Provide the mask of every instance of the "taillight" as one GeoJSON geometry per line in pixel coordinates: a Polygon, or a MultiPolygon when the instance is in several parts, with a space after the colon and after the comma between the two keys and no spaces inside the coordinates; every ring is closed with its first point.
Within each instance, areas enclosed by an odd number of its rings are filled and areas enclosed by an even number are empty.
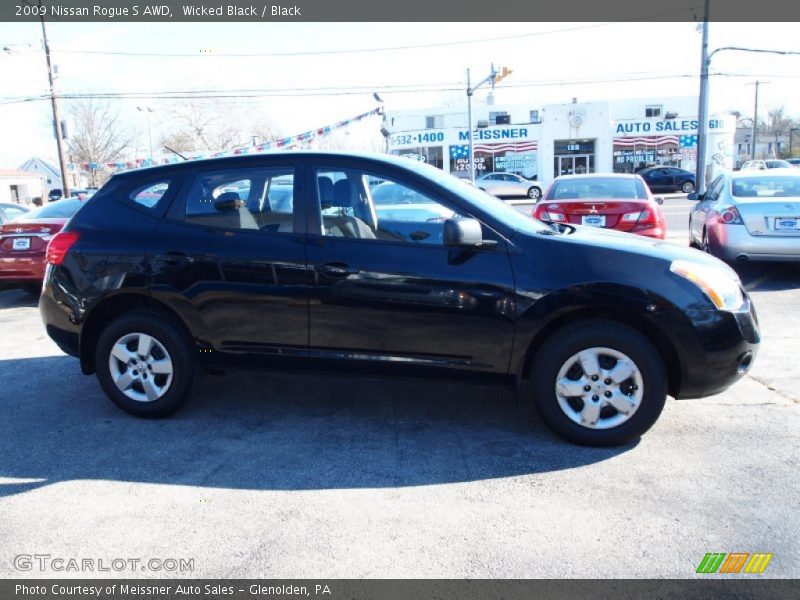
{"type": "Polygon", "coordinates": [[[637,212],[628,213],[623,215],[622,222],[650,222],[654,221],[654,213],[648,209],[637,212]]]}
{"type": "Polygon", "coordinates": [[[566,215],[558,212],[541,210],[542,211],[537,211],[539,215],[534,214],[535,217],[541,220],[555,222],[562,222],[566,221],[566,215]]]}
{"type": "Polygon", "coordinates": [[[79,238],[78,232],[61,232],[52,237],[47,247],[46,256],[47,263],[54,265],[60,265],[63,261],[67,253],[72,246],[79,238]]]}
{"type": "Polygon", "coordinates": [[[720,211],[720,220],[725,224],[743,224],[743,221],[736,207],[732,206],[724,208],[720,211]]]}

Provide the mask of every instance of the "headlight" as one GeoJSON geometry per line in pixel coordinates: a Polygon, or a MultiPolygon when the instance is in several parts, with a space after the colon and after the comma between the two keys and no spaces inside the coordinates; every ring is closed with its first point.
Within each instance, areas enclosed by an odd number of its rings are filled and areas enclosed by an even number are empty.
{"type": "Polygon", "coordinates": [[[670,271],[694,283],[715,305],[718,309],[730,311],[739,309],[744,303],[745,299],[742,292],[740,280],[734,271],[725,265],[718,267],[713,267],[689,261],[675,260],[670,264],[670,271]]]}

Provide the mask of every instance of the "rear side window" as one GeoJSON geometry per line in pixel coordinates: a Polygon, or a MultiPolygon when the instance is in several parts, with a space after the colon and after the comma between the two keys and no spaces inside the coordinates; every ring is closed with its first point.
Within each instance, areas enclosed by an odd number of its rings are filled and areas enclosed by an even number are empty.
{"type": "Polygon", "coordinates": [[[154,208],[162,198],[168,191],[170,184],[170,180],[166,180],[155,183],[150,183],[145,186],[136,189],[130,193],[129,198],[136,203],[147,208],[154,208]]]}
{"type": "Polygon", "coordinates": [[[186,196],[184,218],[187,223],[216,228],[258,230],[275,233],[292,233],[294,229],[294,171],[290,167],[280,168],[236,169],[203,173],[198,176],[186,196]]]}

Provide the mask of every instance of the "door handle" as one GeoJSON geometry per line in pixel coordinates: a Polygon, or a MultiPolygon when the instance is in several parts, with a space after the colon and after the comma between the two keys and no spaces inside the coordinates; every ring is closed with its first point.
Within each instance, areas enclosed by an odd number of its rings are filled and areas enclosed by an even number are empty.
{"type": "Polygon", "coordinates": [[[347,275],[359,273],[359,269],[351,266],[345,263],[335,262],[330,262],[319,266],[317,270],[330,277],[346,277],[347,275]]]}
{"type": "Polygon", "coordinates": [[[168,264],[188,264],[194,262],[194,258],[184,253],[180,252],[168,252],[163,255],[158,257],[159,259],[168,264]]]}

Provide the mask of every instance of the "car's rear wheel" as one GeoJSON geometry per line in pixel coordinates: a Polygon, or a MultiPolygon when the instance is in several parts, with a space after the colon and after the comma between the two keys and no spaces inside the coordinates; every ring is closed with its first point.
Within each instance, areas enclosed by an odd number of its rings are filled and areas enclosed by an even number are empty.
{"type": "Polygon", "coordinates": [[[199,374],[198,361],[192,350],[193,344],[183,325],[167,315],[151,310],[137,310],[123,315],[110,323],[101,334],[97,344],[95,358],[95,369],[101,385],[108,397],[121,409],[136,416],[151,418],[167,416],[179,408],[188,398],[199,374]]]}
{"type": "Polygon", "coordinates": [[[667,396],[667,377],[664,363],[656,349],[641,333],[620,323],[601,320],[586,320],[567,326],[548,338],[535,356],[532,388],[534,401],[544,421],[561,437],[578,444],[596,446],[618,445],[639,437],[653,425],[662,411],[667,396]]]}
{"type": "Polygon", "coordinates": [[[527,195],[528,198],[538,200],[541,196],[542,194],[541,189],[535,186],[533,186],[528,190],[527,195]]]}
{"type": "Polygon", "coordinates": [[[691,193],[693,192],[695,188],[694,184],[690,181],[686,181],[681,184],[681,191],[686,194],[691,193]]]}

